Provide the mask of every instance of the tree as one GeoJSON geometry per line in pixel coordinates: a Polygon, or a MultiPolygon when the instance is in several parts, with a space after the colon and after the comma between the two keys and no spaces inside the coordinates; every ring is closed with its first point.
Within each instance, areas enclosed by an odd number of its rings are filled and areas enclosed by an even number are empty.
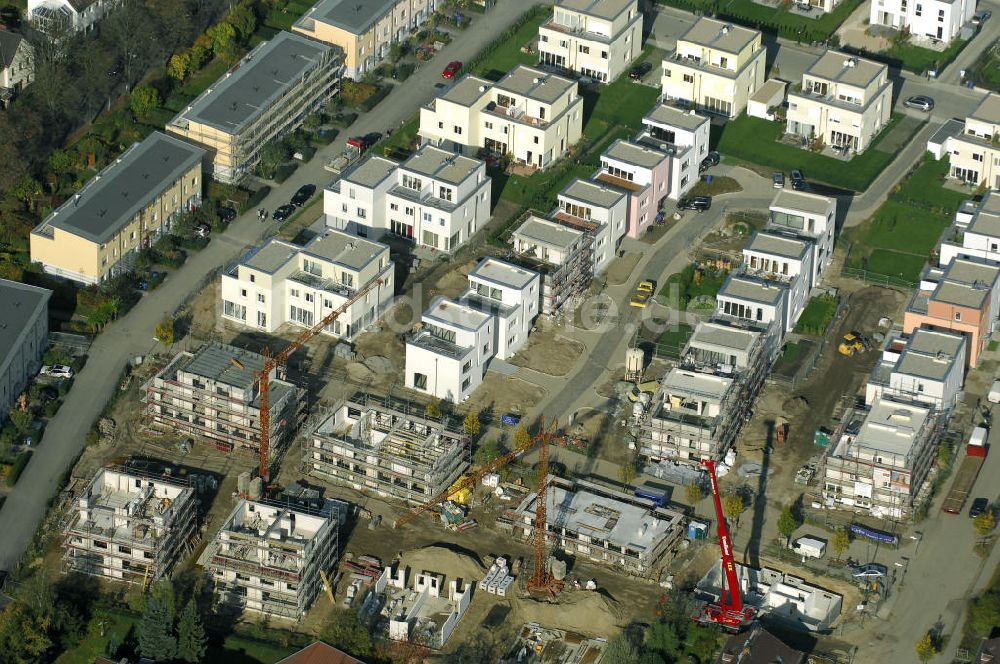
{"type": "Polygon", "coordinates": [[[18,200],[28,204],[37,196],[42,193],[42,188],[40,183],[29,175],[23,175],[14,185],[11,190],[11,194],[18,200]]]}
{"type": "Polygon", "coordinates": [[[618,478],[626,487],[630,487],[636,476],[636,470],[634,462],[631,460],[626,460],[626,462],[620,465],[618,469],[618,478]]]}
{"type": "Polygon", "coordinates": [[[175,321],[171,318],[167,318],[156,325],[155,331],[155,335],[158,340],[165,345],[170,345],[174,343],[175,337],[175,321]]]}
{"type": "Polygon", "coordinates": [[[477,411],[470,411],[465,417],[463,421],[463,427],[466,434],[471,437],[475,437],[479,435],[481,430],[481,425],[477,411]]]}
{"type": "Polygon", "coordinates": [[[232,26],[235,32],[239,37],[241,41],[246,41],[251,37],[256,29],[257,23],[256,16],[253,11],[246,3],[235,6],[229,13],[226,18],[226,23],[232,26]]]}
{"type": "Polygon", "coordinates": [[[727,520],[731,523],[738,523],[739,518],[745,509],[745,504],[743,498],[738,494],[733,493],[723,497],[722,502],[723,512],[727,520]]]}
{"type": "Polygon", "coordinates": [[[850,544],[850,538],[846,529],[841,527],[836,530],[831,538],[831,547],[838,560],[846,552],[850,544]]]}
{"type": "Polygon", "coordinates": [[[189,53],[179,53],[172,56],[168,62],[166,71],[169,76],[177,81],[183,81],[187,76],[189,72],[191,64],[191,57],[189,53]]]}
{"type": "Polygon", "coordinates": [[[635,644],[624,634],[619,634],[609,640],[606,647],[602,661],[608,664],[633,664],[638,659],[639,651],[635,644]]]}
{"type": "Polygon", "coordinates": [[[497,441],[494,440],[490,441],[482,441],[477,444],[473,457],[473,461],[476,466],[482,466],[501,456],[503,450],[497,441]]]}
{"type": "Polygon", "coordinates": [[[213,26],[206,31],[206,35],[210,40],[213,53],[219,57],[228,58],[234,54],[236,31],[234,27],[228,23],[220,23],[213,26]]]}
{"type": "Polygon", "coordinates": [[[702,487],[695,482],[687,483],[684,488],[685,501],[693,506],[702,499],[703,496],[702,487]]]}
{"type": "Polygon", "coordinates": [[[195,604],[193,599],[186,604],[179,617],[177,628],[177,648],[176,657],[182,661],[195,663],[204,660],[207,646],[207,637],[195,604]]]}
{"type": "Polygon", "coordinates": [[[153,88],[149,86],[137,86],[132,92],[130,100],[130,107],[136,118],[140,119],[148,117],[153,110],[160,105],[161,101],[158,92],[153,88]]]}
{"type": "Polygon", "coordinates": [[[979,537],[984,538],[992,532],[996,526],[995,519],[992,510],[988,509],[987,510],[975,517],[973,523],[975,530],[979,537]]]}
{"type": "Polygon", "coordinates": [[[797,528],[799,524],[790,506],[785,506],[780,515],[777,524],[778,531],[786,540],[786,545],[797,528]]]}
{"type": "Polygon", "coordinates": [[[177,650],[177,641],[173,633],[173,614],[164,598],[154,595],[147,600],[142,618],[137,628],[137,633],[140,653],[145,657],[157,660],[170,660],[175,657],[177,650]]]}
{"type": "Polygon", "coordinates": [[[274,140],[270,142],[261,149],[259,167],[260,173],[266,177],[272,177],[278,167],[288,159],[289,155],[286,145],[281,141],[274,140]]]}
{"type": "Polygon", "coordinates": [[[30,429],[34,417],[30,411],[23,411],[18,407],[13,407],[9,413],[11,422],[15,427],[22,434],[30,429]]]}
{"type": "Polygon", "coordinates": [[[437,420],[442,417],[442,413],[440,405],[440,400],[434,399],[425,405],[425,417],[428,419],[437,420]]]}
{"type": "Polygon", "coordinates": [[[529,445],[532,439],[523,422],[516,427],[514,434],[514,444],[515,448],[520,449],[529,445]]]}
{"type": "Polygon", "coordinates": [[[322,640],[334,645],[339,648],[358,658],[365,658],[370,657],[374,650],[369,630],[361,623],[356,613],[348,609],[335,609],[322,633],[322,640]]]}
{"type": "Polygon", "coordinates": [[[48,161],[49,168],[57,175],[68,173],[76,169],[79,162],[79,156],[70,150],[56,150],[50,157],[48,161]]]}
{"type": "Polygon", "coordinates": [[[918,659],[922,662],[926,662],[933,658],[938,652],[938,645],[930,632],[928,632],[916,643],[915,648],[918,659]]]}
{"type": "Polygon", "coordinates": [[[672,623],[659,621],[651,624],[646,630],[645,641],[646,648],[661,654],[671,661],[679,660],[683,652],[683,641],[680,627],[672,623]]]}
{"type": "Polygon", "coordinates": [[[39,615],[23,602],[18,601],[10,605],[0,613],[0,646],[4,654],[4,661],[14,664],[29,664],[40,661],[42,655],[55,646],[50,635],[51,621],[48,617],[39,615]]]}

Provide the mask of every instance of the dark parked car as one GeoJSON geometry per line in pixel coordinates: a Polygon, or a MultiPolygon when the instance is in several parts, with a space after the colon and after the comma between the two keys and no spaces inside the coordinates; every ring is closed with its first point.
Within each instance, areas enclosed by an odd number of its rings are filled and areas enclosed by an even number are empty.
{"type": "Polygon", "coordinates": [[[790,177],[793,190],[803,191],[808,187],[801,171],[796,169],[791,171],[790,177]]]}
{"type": "Polygon", "coordinates": [[[217,214],[219,219],[225,223],[229,223],[236,219],[237,215],[237,211],[230,207],[226,206],[218,207],[217,214]]]}
{"type": "Polygon", "coordinates": [[[904,107],[911,108],[927,112],[931,111],[934,107],[934,100],[930,97],[923,95],[919,95],[915,96],[911,96],[904,101],[904,107]]]}
{"type": "Polygon", "coordinates": [[[364,145],[364,149],[369,149],[374,145],[382,138],[382,134],[378,132],[372,132],[363,136],[362,139],[364,145]]]}
{"type": "Polygon", "coordinates": [[[973,502],[968,513],[970,518],[975,518],[987,511],[989,503],[987,498],[981,497],[977,497],[973,502]]]}
{"type": "Polygon", "coordinates": [[[716,151],[710,151],[702,161],[699,168],[700,171],[704,171],[719,164],[721,160],[720,154],[716,151]]]}
{"type": "Polygon", "coordinates": [[[290,205],[297,207],[301,207],[303,205],[312,197],[316,190],[316,186],[312,184],[307,184],[300,187],[290,200],[290,205]]]}
{"type": "Polygon", "coordinates": [[[980,26],[988,20],[992,15],[990,10],[980,10],[973,15],[972,22],[975,25],[980,26]]]}
{"type": "Polygon", "coordinates": [[[291,205],[282,205],[273,212],[272,217],[273,221],[282,222],[288,218],[294,211],[295,207],[291,205]]]}
{"type": "Polygon", "coordinates": [[[629,78],[632,80],[637,81],[641,80],[644,76],[650,72],[652,68],[652,64],[648,62],[644,62],[636,65],[629,71],[629,78]]]}
{"type": "Polygon", "coordinates": [[[709,210],[711,207],[711,197],[705,196],[695,196],[697,197],[683,198],[678,202],[677,207],[680,210],[694,210],[699,212],[709,210]]]}

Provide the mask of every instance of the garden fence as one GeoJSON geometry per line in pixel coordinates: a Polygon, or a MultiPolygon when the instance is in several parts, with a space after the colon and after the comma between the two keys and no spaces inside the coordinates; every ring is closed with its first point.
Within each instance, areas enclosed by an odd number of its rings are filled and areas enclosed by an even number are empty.
{"type": "Polygon", "coordinates": [[[898,277],[872,272],[864,269],[852,268],[845,266],[841,268],[841,275],[845,277],[862,281],[887,288],[895,288],[906,291],[913,290],[918,286],[917,282],[898,277]]]}

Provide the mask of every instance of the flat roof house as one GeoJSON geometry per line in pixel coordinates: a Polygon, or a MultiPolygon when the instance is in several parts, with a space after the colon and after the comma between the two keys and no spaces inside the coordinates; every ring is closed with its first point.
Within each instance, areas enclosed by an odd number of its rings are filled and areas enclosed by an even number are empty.
{"type": "Polygon", "coordinates": [[[132,146],[42,221],[32,232],[29,239],[31,260],[41,264],[45,272],[87,285],[97,284],[132,270],[137,254],[151,245],[157,237],[169,231],[172,222],[180,215],[200,205],[202,198],[202,164],[205,154],[203,149],[163,133],[154,132],[143,141],[132,146]]]}
{"type": "Polygon", "coordinates": [[[516,261],[542,275],[541,313],[551,315],[557,312],[570,298],[583,292],[589,285],[593,277],[594,262],[593,255],[593,235],[569,225],[535,216],[529,212],[525,216],[524,221],[513,230],[510,237],[510,242],[514,249],[516,261]]]}
{"type": "Polygon", "coordinates": [[[994,137],[1000,134],[1000,95],[991,93],[984,97],[972,114],[967,117],[961,127],[946,126],[946,137],[932,137],[931,141],[939,141],[942,146],[939,153],[949,155],[949,176],[974,187],[984,185],[990,189],[1000,189],[1000,147],[994,144],[994,137]]]}
{"type": "Polygon", "coordinates": [[[960,396],[964,380],[966,349],[966,340],[964,335],[927,328],[917,328],[907,337],[887,336],[880,359],[871,372],[866,387],[866,403],[871,404],[878,396],[887,395],[895,398],[930,404],[939,410],[946,411],[954,408],[960,396]]]}
{"type": "Polygon", "coordinates": [[[227,184],[238,184],[249,174],[259,161],[261,148],[299,127],[306,116],[316,111],[336,93],[343,70],[343,52],[338,48],[286,31],[280,31],[274,38],[257,46],[235,67],[224,75],[169,122],[165,130],[205,147],[210,153],[210,174],[214,179],[227,184]]]}
{"type": "Polygon", "coordinates": [[[961,210],[956,215],[956,221],[944,234],[939,247],[939,266],[946,267],[956,257],[965,257],[976,258],[984,261],[1000,263],[1000,196],[993,196],[993,190],[988,190],[979,203],[972,205],[971,219],[959,221],[962,217],[961,210]]]}
{"type": "Polygon", "coordinates": [[[668,198],[678,200],[686,195],[691,188],[699,181],[699,170],[701,162],[708,156],[710,123],[707,117],[696,114],[694,110],[685,111],[665,104],[657,104],[642,120],[644,129],[635,142],[666,152],[670,159],[669,174],[668,198]]]}
{"type": "Polygon", "coordinates": [[[661,205],[668,196],[670,188],[671,158],[668,152],[644,143],[618,139],[602,153],[599,168],[591,179],[616,187],[628,196],[628,237],[641,238],[657,221],[661,205]]]}
{"type": "Polygon", "coordinates": [[[291,30],[319,41],[339,47],[345,55],[345,77],[358,79],[375,68],[388,54],[393,45],[402,41],[432,16],[436,7],[441,4],[440,0],[320,0],[291,26],[291,30]]]}
{"type": "Polygon", "coordinates": [[[926,0],[910,3],[905,0],[874,0],[871,5],[869,21],[871,25],[886,26],[901,31],[906,29],[918,45],[925,40],[931,40],[949,43],[959,35],[963,26],[970,24],[977,7],[977,0],[926,0]]]}
{"type": "Polygon", "coordinates": [[[803,73],[801,84],[788,92],[787,132],[807,138],[819,138],[825,145],[842,147],[852,152],[861,153],[870,147],[874,139],[889,122],[892,102],[892,84],[888,77],[888,65],[834,51],[826,51],[803,73]]]}
{"type": "Polygon", "coordinates": [[[559,0],[555,5],[552,18],[539,27],[538,51],[540,64],[572,71],[605,83],[612,82],[624,72],[641,51],[642,43],[643,13],[638,8],[638,0],[559,0]]]}
{"type": "Polygon", "coordinates": [[[701,16],[677,41],[675,50],[663,60],[662,93],[665,98],[680,101],[701,110],[734,119],[745,110],[749,99],[765,81],[765,50],[762,45],[760,31],[701,16]]]}
{"type": "Polygon", "coordinates": [[[813,273],[810,283],[814,286],[819,284],[826,269],[830,263],[835,245],[837,201],[835,198],[806,192],[782,189],[775,197],[769,207],[767,230],[790,234],[809,240],[812,244],[813,258],[812,262],[813,273]]]}
{"type": "Polygon", "coordinates": [[[571,228],[578,229],[593,235],[592,245],[593,249],[594,275],[602,272],[614,257],[623,238],[627,231],[627,212],[628,196],[623,190],[599,181],[576,178],[570,182],[557,196],[557,207],[549,217],[554,220],[571,228]]]}
{"type": "Polygon", "coordinates": [[[39,372],[42,357],[49,344],[48,307],[52,292],[42,288],[0,278],[0,302],[2,306],[0,313],[0,410],[0,422],[6,419],[11,409],[27,387],[29,382],[39,372]]]}
{"type": "Polygon", "coordinates": [[[763,325],[775,324],[779,329],[786,332],[794,326],[787,312],[787,306],[789,302],[789,285],[781,281],[760,278],[752,275],[735,272],[728,276],[716,296],[716,317],[725,320],[747,320],[763,325]]]}

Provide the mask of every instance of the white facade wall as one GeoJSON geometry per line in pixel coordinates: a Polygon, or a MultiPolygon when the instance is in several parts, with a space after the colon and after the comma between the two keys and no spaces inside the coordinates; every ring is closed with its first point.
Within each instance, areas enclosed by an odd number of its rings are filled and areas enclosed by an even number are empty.
{"type": "Polygon", "coordinates": [[[814,253],[812,263],[813,274],[811,280],[811,286],[818,285],[832,258],[834,247],[836,228],[836,199],[802,192],[796,192],[790,196],[787,192],[777,196],[769,208],[770,214],[769,228],[780,228],[813,240],[814,253]],[[809,209],[795,203],[796,198],[811,201],[809,209]]]}
{"type": "Polygon", "coordinates": [[[488,362],[495,354],[494,338],[495,324],[494,318],[469,306],[437,297],[422,316],[422,327],[406,344],[406,387],[455,402],[464,401],[481,383],[488,362]]]}
{"type": "Polygon", "coordinates": [[[477,302],[487,303],[495,302],[504,305],[492,314],[496,318],[494,344],[497,359],[505,360],[513,356],[526,344],[529,333],[540,310],[541,277],[538,273],[492,258],[486,258],[469,275],[469,289],[460,301],[474,306],[477,302]],[[523,278],[523,281],[504,280],[504,272],[509,272],[523,278]]]}
{"type": "Polygon", "coordinates": [[[539,60],[541,64],[558,66],[605,83],[614,81],[625,71],[641,51],[643,16],[637,1],[631,3],[616,16],[610,19],[556,4],[554,8],[553,17],[539,27],[539,60]]]}
{"type": "Polygon", "coordinates": [[[642,119],[645,129],[642,142],[647,144],[659,142],[664,146],[659,148],[671,154],[669,196],[670,200],[681,200],[699,180],[699,167],[709,152],[710,123],[706,117],[692,129],[691,118],[701,118],[693,110],[688,111],[683,126],[679,120],[671,121],[670,116],[675,114],[671,107],[663,107],[671,110],[660,112],[665,116],[657,120],[655,111],[642,119]]]}
{"type": "Polygon", "coordinates": [[[958,35],[963,25],[970,22],[976,10],[976,0],[956,0],[949,2],[938,0],[872,0],[870,10],[870,24],[875,25],[883,25],[898,29],[908,27],[912,36],[937,39],[948,43],[958,35]]]}
{"type": "MultiPolygon", "coordinates": [[[[593,251],[594,269],[595,274],[602,272],[614,257],[618,247],[628,228],[628,195],[622,194],[615,202],[605,205],[597,204],[577,197],[567,192],[568,187],[557,196],[558,212],[577,217],[582,213],[586,215],[588,220],[601,225],[594,233],[593,251]]],[[[580,180],[588,186],[604,188],[603,184],[580,180]]]]}

